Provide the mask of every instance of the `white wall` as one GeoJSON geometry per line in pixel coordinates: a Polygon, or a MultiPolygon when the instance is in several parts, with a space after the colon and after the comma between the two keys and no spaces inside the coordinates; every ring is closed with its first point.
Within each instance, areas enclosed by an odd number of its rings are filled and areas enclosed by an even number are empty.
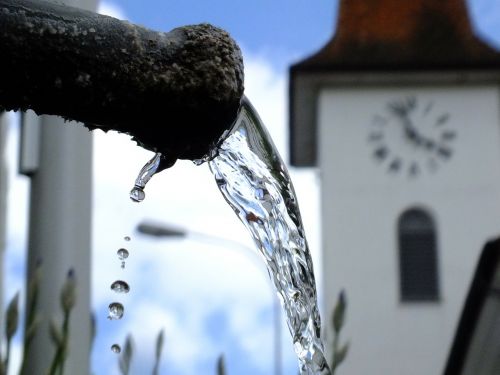
{"type": "MultiPolygon", "coordinates": [[[[339,371],[343,375],[375,374],[394,375],[436,375],[442,373],[465,297],[481,248],[487,240],[500,234],[500,159],[499,96],[497,87],[454,87],[327,89],[320,92],[318,114],[319,144],[319,162],[321,173],[323,240],[323,286],[326,311],[322,315],[328,323],[339,288],[346,288],[348,302],[347,321],[343,336],[351,341],[350,353],[339,371]],[[388,101],[414,94],[420,101],[433,101],[436,113],[450,112],[449,126],[457,131],[457,137],[453,142],[454,157],[439,166],[435,172],[427,171],[414,178],[405,173],[387,173],[387,166],[378,162],[371,156],[373,148],[368,140],[373,115],[382,112],[388,101]],[[414,205],[429,209],[437,224],[438,270],[440,279],[441,301],[434,303],[405,303],[400,301],[396,224],[400,212],[414,205]]],[[[392,150],[409,159],[428,158],[405,141],[402,130],[393,127],[385,136],[392,150]]]]}

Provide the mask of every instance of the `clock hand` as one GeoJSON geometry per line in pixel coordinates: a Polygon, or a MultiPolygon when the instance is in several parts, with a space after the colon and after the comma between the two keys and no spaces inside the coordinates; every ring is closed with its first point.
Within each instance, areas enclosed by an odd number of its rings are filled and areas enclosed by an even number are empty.
{"type": "Polygon", "coordinates": [[[395,102],[390,104],[389,107],[394,114],[400,121],[403,127],[404,133],[408,140],[418,146],[424,145],[426,148],[430,149],[434,148],[434,142],[431,140],[426,138],[419,133],[416,126],[414,126],[412,121],[409,116],[410,111],[415,108],[415,100],[409,99],[405,103],[395,102]]]}
{"type": "Polygon", "coordinates": [[[418,146],[422,144],[423,138],[419,133],[406,113],[401,118],[405,133],[406,137],[411,141],[418,146]]]}
{"type": "Polygon", "coordinates": [[[410,118],[405,114],[403,121],[405,129],[405,133],[408,138],[417,146],[422,146],[429,150],[437,150],[440,155],[442,147],[438,147],[438,144],[432,139],[422,135],[413,124],[410,118]]]}

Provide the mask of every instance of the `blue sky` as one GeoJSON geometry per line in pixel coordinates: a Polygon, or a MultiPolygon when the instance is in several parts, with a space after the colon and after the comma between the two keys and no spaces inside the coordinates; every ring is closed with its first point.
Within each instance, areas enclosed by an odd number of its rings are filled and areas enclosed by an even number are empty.
{"type": "MultiPolygon", "coordinates": [[[[277,69],[286,69],[291,62],[298,60],[320,48],[334,33],[338,6],[337,0],[316,0],[312,1],[302,0],[255,0],[251,1],[235,0],[212,0],[208,1],[192,0],[145,0],[141,1],[131,0],[114,0],[113,3],[120,7],[131,21],[158,30],[166,31],[179,25],[208,22],[226,29],[249,52],[263,56],[277,69]]],[[[497,25],[498,15],[498,2],[494,0],[467,0],[474,22],[480,33],[496,44],[500,43],[500,31],[497,25]]]]}
{"type": "Polygon", "coordinates": [[[332,34],[337,5],[335,1],[329,0],[316,0],[312,1],[300,0],[262,0],[244,1],[212,0],[208,1],[192,0],[154,1],[117,0],[113,2],[122,8],[133,22],[155,29],[165,31],[180,25],[207,22],[228,30],[235,39],[246,49],[254,53],[263,54],[277,65],[284,67],[290,58],[301,58],[306,51],[312,51],[322,45],[332,34]]]}
{"type": "MultiPolygon", "coordinates": [[[[195,231],[206,233],[240,242],[252,248],[250,238],[220,195],[206,166],[196,167],[188,162],[183,162],[153,178],[146,189],[147,199],[138,205],[128,201],[128,192],[140,168],[151,157],[150,153],[138,148],[124,136],[96,133],[94,162],[93,309],[97,317],[98,331],[93,353],[93,370],[96,375],[117,375],[116,357],[108,348],[115,342],[122,342],[129,332],[134,336],[137,348],[132,375],[149,373],[153,362],[154,340],[160,327],[166,331],[164,360],[161,373],[171,375],[214,374],[216,357],[221,353],[225,353],[229,375],[266,375],[272,373],[272,298],[263,267],[252,260],[254,253],[187,240],[163,241],[146,238],[137,234],[133,228],[144,218],[183,226],[195,231]],[[105,309],[114,297],[109,290],[109,284],[117,278],[125,278],[131,286],[131,294],[123,298],[127,312],[121,322],[108,322],[105,309]],[[125,271],[120,270],[115,251],[124,245],[123,238],[127,233],[133,237],[129,245],[131,252],[125,271]]],[[[335,0],[212,0],[115,0],[104,4],[103,9],[135,23],[163,31],[185,24],[209,22],[227,29],[243,48],[246,68],[246,92],[266,124],[282,156],[286,159],[287,67],[316,50],[332,35],[337,7],[335,0]]],[[[26,179],[15,175],[17,151],[17,128],[13,121],[9,138],[9,160],[12,166],[9,196],[9,226],[6,271],[7,299],[24,286],[23,282],[27,196],[28,186],[26,179]]],[[[292,172],[314,260],[318,260],[320,230],[317,173],[309,169],[292,172]]],[[[474,0],[469,4],[478,30],[491,41],[500,45],[500,7],[497,0],[474,0]]],[[[296,374],[296,363],[287,329],[283,326],[283,374],[296,374]]]]}

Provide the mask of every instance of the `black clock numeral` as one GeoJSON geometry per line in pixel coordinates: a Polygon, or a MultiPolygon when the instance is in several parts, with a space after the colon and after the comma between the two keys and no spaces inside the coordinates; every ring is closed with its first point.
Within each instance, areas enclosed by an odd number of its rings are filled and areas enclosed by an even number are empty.
{"type": "Polygon", "coordinates": [[[436,121],[435,126],[440,126],[447,122],[450,116],[448,113],[445,113],[438,117],[436,121]]]}
{"type": "Polygon", "coordinates": [[[438,155],[443,158],[446,159],[450,158],[452,155],[452,150],[448,148],[441,146],[436,150],[438,155]]]}
{"type": "Polygon", "coordinates": [[[434,103],[435,102],[431,101],[424,107],[423,114],[425,116],[430,112],[434,105],[434,103]]]}
{"type": "Polygon", "coordinates": [[[401,117],[405,117],[408,113],[412,111],[416,108],[416,104],[417,102],[415,97],[413,96],[409,96],[411,97],[408,97],[403,100],[394,101],[389,103],[388,106],[389,110],[397,116],[401,117]]]}
{"type": "Polygon", "coordinates": [[[399,171],[402,165],[402,160],[398,157],[392,160],[389,165],[389,172],[395,172],[399,171]]]}
{"type": "Polygon", "coordinates": [[[388,155],[389,151],[386,146],[382,146],[374,150],[373,156],[377,159],[381,161],[385,159],[388,155]]]}
{"type": "Polygon", "coordinates": [[[408,109],[408,111],[412,111],[416,108],[417,102],[417,100],[415,96],[411,96],[406,98],[406,105],[408,109]]]}
{"type": "Polygon", "coordinates": [[[449,141],[455,139],[457,134],[456,133],[455,131],[451,130],[446,130],[441,133],[441,139],[444,141],[449,141]]]}
{"type": "Polygon", "coordinates": [[[423,146],[424,144],[426,150],[433,150],[436,146],[435,142],[430,139],[425,139],[423,143],[423,146]]]}
{"type": "Polygon", "coordinates": [[[420,169],[418,163],[414,161],[410,164],[408,171],[411,177],[415,177],[420,173],[420,169]]]}

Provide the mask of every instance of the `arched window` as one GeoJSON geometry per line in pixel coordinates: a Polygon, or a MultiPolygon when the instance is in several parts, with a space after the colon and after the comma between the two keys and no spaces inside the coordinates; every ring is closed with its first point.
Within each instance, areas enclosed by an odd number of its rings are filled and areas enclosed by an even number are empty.
{"type": "Polygon", "coordinates": [[[436,227],[433,220],[429,213],[421,209],[413,208],[403,212],[399,219],[398,224],[399,265],[400,269],[400,296],[402,301],[437,301],[439,298],[439,279],[437,261],[436,227]]]}

